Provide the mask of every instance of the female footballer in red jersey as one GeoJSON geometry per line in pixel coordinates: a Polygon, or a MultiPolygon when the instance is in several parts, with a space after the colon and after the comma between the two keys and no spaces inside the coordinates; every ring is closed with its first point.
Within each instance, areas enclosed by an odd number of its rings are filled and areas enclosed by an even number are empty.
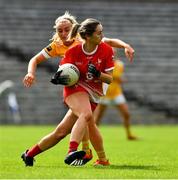
{"type": "MultiPolygon", "coordinates": [[[[62,16],[60,16],[56,19],[54,27],[56,31],[52,39],[52,43],[51,43],[45,48],[31,59],[28,66],[28,72],[25,76],[23,82],[25,87],[30,87],[35,83],[36,77],[35,75],[36,71],[37,65],[45,61],[50,58],[59,56],[63,56],[67,49],[77,44],[81,43],[81,39],[78,36],[72,39],[73,40],[68,40],[68,35],[72,27],[72,25],[77,23],[76,18],[71,15],[67,12],[62,16]]],[[[34,156],[35,156],[44,151],[54,146],[55,145],[68,134],[70,133],[71,129],[77,118],[72,112],[69,108],[68,112],[61,122],[58,125],[55,130],[50,133],[41,139],[38,143],[22,154],[22,157],[27,167],[28,166],[33,166],[34,156]]],[[[118,39],[115,39],[103,38],[105,42],[109,44],[114,47],[120,48],[124,48],[125,49],[125,53],[129,60],[131,61],[133,60],[134,50],[130,45],[118,39]]],[[[83,141],[83,145],[82,149],[85,150],[88,154],[89,159],[92,159],[91,150],[89,149],[89,145],[88,141],[83,141]]]]}
{"type": "MultiPolygon", "coordinates": [[[[94,19],[89,18],[82,22],[80,26],[76,25],[78,27],[73,27],[72,36],[76,35],[78,31],[81,37],[84,41],[84,43],[75,46],[69,49],[66,53],[64,58],[62,60],[60,64],[71,63],[77,66],[80,72],[79,82],[75,85],[71,87],[65,86],[63,92],[65,102],[72,111],[77,117],[77,120],[73,127],[71,132],[69,148],[68,155],[66,156],[65,163],[71,165],[75,165],[75,160],[78,162],[79,159],[83,159],[84,155],[85,155],[84,151],[77,151],[78,146],[82,140],[88,126],[90,140],[99,158],[95,163],[97,166],[98,164],[105,165],[109,165],[109,162],[106,158],[103,146],[103,141],[100,133],[94,121],[93,112],[100,98],[103,94],[102,86],[102,82],[109,83],[112,81],[112,77],[111,73],[114,65],[113,58],[114,54],[112,48],[106,44],[102,42],[103,34],[103,28],[100,22],[94,19]]],[[[59,75],[59,79],[61,79],[60,74],[59,75]]]]}

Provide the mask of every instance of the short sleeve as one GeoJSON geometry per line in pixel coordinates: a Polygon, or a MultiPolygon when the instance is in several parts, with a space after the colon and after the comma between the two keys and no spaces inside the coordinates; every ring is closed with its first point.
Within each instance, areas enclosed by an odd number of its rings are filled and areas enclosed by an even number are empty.
{"type": "Polygon", "coordinates": [[[114,60],[113,62],[114,54],[113,49],[111,47],[107,46],[107,49],[106,47],[105,52],[107,52],[106,57],[105,72],[107,72],[113,70],[114,66],[114,60]]]}
{"type": "Polygon", "coordinates": [[[55,57],[59,56],[57,52],[57,48],[55,43],[53,42],[51,43],[46,47],[42,50],[42,54],[47,58],[55,57]]]}

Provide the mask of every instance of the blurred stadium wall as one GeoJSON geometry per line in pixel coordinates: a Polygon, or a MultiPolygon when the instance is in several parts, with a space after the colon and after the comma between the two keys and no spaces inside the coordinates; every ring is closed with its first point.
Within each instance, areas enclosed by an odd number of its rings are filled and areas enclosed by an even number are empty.
{"type": "MultiPolygon", "coordinates": [[[[0,85],[0,124],[57,124],[62,118],[66,111],[66,107],[64,107],[62,97],[62,87],[53,86],[49,81],[53,73],[57,68],[58,59],[50,60],[39,67],[37,73],[37,84],[30,89],[23,88],[22,80],[27,70],[28,60],[48,44],[53,32],[53,27],[55,19],[67,10],[75,16],[79,22],[83,21],[85,18],[92,17],[100,20],[104,27],[104,32],[106,37],[119,38],[131,44],[135,49],[135,58],[133,64],[129,64],[124,55],[123,50],[120,50],[120,55],[126,66],[126,76],[129,81],[124,87],[125,94],[127,98],[132,118],[132,122],[136,124],[169,123],[178,123],[178,117],[178,34],[178,1],[168,0],[124,0],[92,0],[88,1],[84,0],[10,0],[0,0],[0,85]],[[13,84],[12,86],[3,86],[7,80],[13,84]]],[[[110,106],[103,120],[104,123],[119,123],[122,121],[120,117],[114,109],[110,106]]]]}

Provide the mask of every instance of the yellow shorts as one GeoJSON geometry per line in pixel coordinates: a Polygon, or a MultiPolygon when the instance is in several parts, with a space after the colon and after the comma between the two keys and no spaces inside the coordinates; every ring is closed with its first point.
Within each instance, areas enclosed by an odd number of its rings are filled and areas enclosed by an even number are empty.
{"type": "Polygon", "coordinates": [[[125,104],[126,102],[125,96],[122,94],[119,95],[112,99],[106,98],[105,97],[101,98],[99,103],[105,105],[116,105],[125,104]]]}

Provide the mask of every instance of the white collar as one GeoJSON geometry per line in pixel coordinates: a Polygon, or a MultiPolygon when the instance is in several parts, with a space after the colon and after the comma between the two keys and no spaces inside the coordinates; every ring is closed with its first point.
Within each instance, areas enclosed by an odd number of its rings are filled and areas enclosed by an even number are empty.
{"type": "Polygon", "coordinates": [[[82,51],[87,55],[92,55],[97,51],[98,47],[98,44],[95,49],[91,52],[90,53],[85,51],[83,45],[84,47],[84,43],[82,43],[82,51]]]}

